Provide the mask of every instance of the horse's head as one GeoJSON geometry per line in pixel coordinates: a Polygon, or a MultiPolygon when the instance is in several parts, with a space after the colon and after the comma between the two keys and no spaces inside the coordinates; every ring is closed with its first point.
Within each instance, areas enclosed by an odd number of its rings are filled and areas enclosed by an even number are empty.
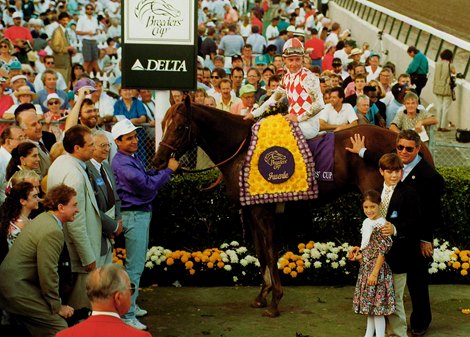
{"type": "Polygon", "coordinates": [[[194,146],[195,142],[194,134],[191,132],[192,128],[191,123],[191,102],[190,97],[188,94],[183,103],[176,104],[170,107],[168,111],[166,112],[164,120],[162,122],[163,136],[153,161],[153,165],[158,169],[165,168],[170,158],[174,156],[177,160],[187,151],[194,146]]]}

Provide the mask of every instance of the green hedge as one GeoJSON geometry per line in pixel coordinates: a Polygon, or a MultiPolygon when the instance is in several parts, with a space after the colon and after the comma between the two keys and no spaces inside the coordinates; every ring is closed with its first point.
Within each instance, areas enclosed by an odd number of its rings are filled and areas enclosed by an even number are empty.
{"type": "MultiPolygon", "coordinates": [[[[208,191],[201,190],[216,180],[219,174],[216,170],[208,173],[176,175],[171,182],[161,189],[154,203],[154,211],[151,229],[151,245],[160,245],[170,249],[196,250],[220,246],[221,243],[235,240],[248,247],[252,247],[251,229],[241,223],[239,212],[226,198],[223,183],[208,191]]],[[[288,204],[284,217],[290,220],[275,230],[278,235],[277,242],[282,251],[296,246],[300,242],[313,241],[327,241],[360,243],[359,229],[364,217],[361,209],[359,193],[351,191],[324,205],[313,202],[300,202],[288,204]]],[[[455,245],[461,248],[469,248],[470,236],[470,200],[469,196],[470,182],[470,168],[438,168],[446,181],[442,212],[444,220],[443,226],[435,229],[435,236],[450,241],[451,245],[455,245]]]]}

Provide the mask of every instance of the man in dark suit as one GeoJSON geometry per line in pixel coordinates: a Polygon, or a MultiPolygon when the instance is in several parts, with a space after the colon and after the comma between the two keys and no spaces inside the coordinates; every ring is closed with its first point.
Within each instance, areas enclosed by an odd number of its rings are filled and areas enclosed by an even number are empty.
{"type": "Polygon", "coordinates": [[[384,179],[384,184],[381,196],[381,214],[387,221],[382,232],[385,234],[392,235],[393,241],[392,247],[386,256],[386,260],[390,267],[393,273],[394,285],[396,301],[396,312],[388,317],[388,324],[387,328],[389,335],[399,337],[407,337],[407,329],[406,316],[403,301],[403,296],[407,277],[407,273],[413,266],[412,257],[417,255],[419,248],[419,243],[418,234],[420,230],[421,213],[419,197],[414,189],[406,185],[400,181],[403,170],[403,163],[397,154],[390,153],[382,156],[379,161],[380,173],[384,179]]]}
{"type": "Polygon", "coordinates": [[[110,143],[106,135],[101,131],[96,131],[93,135],[95,148],[92,159],[86,162],[91,183],[94,189],[97,202],[99,208],[102,225],[101,256],[100,257],[101,261],[100,266],[112,262],[112,244],[110,240],[122,232],[122,222],[120,209],[121,207],[121,202],[116,190],[116,184],[113,172],[107,160],[110,150],[110,143]]]}
{"type": "Polygon", "coordinates": [[[27,138],[37,146],[39,150],[40,161],[40,165],[38,173],[43,177],[46,176],[51,163],[49,156],[49,152],[52,146],[56,141],[55,136],[51,133],[46,131],[42,131],[42,126],[36,113],[36,110],[33,104],[29,103],[23,103],[18,106],[15,111],[15,119],[18,126],[22,128],[27,138]]]}
{"type": "MultiPolygon", "coordinates": [[[[417,192],[420,198],[423,211],[421,220],[423,225],[419,233],[420,249],[413,260],[415,264],[409,271],[407,277],[407,283],[412,303],[412,312],[410,318],[410,323],[413,336],[424,336],[431,322],[432,318],[428,286],[428,265],[433,253],[432,243],[434,226],[442,224],[441,207],[441,198],[444,188],[444,179],[430,164],[419,155],[421,143],[419,135],[414,130],[403,130],[398,134],[396,145],[398,155],[404,163],[402,182],[414,188],[417,192]]],[[[368,162],[376,164],[381,155],[367,150],[365,146],[365,138],[357,134],[351,138],[352,148],[346,148],[349,152],[357,153],[368,162]]]]}
{"type": "Polygon", "coordinates": [[[84,337],[113,337],[117,335],[124,337],[151,337],[150,332],[141,331],[124,323],[119,317],[123,315],[129,311],[131,300],[131,295],[135,292],[136,286],[130,283],[129,277],[122,267],[116,264],[108,264],[96,269],[90,273],[86,283],[87,294],[93,309],[92,315],[84,321],[72,327],[58,333],[55,337],[73,337],[77,336],[84,337]]]}
{"type": "Polygon", "coordinates": [[[59,257],[64,246],[63,224],[73,220],[78,210],[75,190],[65,185],[61,184],[49,190],[45,198],[44,205],[49,212],[45,212],[39,215],[26,226],[15,241],[0,267],[0,307],[12,314],[25,325],[33,337],[51,336],[68,327],[64,319],[72,316],[74,311],[72,307],[62,304],[59,295],[59,280],[58,269],[59,257]]]}

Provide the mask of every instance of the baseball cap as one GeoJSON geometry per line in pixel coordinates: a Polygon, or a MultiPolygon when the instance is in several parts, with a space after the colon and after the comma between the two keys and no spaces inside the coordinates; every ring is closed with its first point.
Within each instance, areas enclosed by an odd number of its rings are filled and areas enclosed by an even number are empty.
{"type": "Polygon", "coordinates": [[[121,136],[128,134],[135,130],[141,128],[134,125],[132,123],[129,119],[123,119],[115,124],[112,128],[111,132],[114,140],[120,137],[121,136]]]}
{"type": "Polygon", "coordinates": [[[233,55],[231,58],[232,62],[236,60],[242,60],[242,59],[241,55],[233,55]]]}
{"type": "Polygon", "coordinates": [[[75,84],[73,88],[74,93],[77,94],[80,89],[85,88],[89,89],[91,91],[96,91],[96,85],[94,81],[88,78],[83,78],[78,81],[75,84]]]}
{"type": "Polygon", "coordinates": [[[22,18],[22,14],[19,12],[17,11],[13,13],[12,17],[13,19],[18,18],[22,18]]]}
{"type": "Polygon", "coordinates": [[[25,79],[23,80],[27,81],[27,77],[24,75],[18,75],[14,76],[11,80],[11,83],[13,83],[18,80],[21,79],[25,79]]]}
{"type": "Polygon", "coordinates": [[[252,93],[256,92],[256,88],[252,85],[250,84],[246,84],[240,88],[239,95],[240,97],[244,95],[245,94],[252,93]]]}
{"type": "Polygon", "coordinates": [[[256,55],[255,61],[255,65],[259,65],[262,64],[266,65],[267,63],[267,62],[263,55],[258,55],[257,57],[256,55]]]}
{"type": "Polygon", "coordinates": [[[12,70],[21,70],[22,68],[21,63],[19,61],[15,60],[16,61],[11,62],[9,66],[9,69],[12,70]]]}

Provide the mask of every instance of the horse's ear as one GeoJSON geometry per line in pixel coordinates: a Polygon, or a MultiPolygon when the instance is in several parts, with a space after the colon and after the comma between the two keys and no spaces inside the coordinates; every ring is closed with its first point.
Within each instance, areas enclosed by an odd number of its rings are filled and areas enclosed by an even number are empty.
{"type": "Polygon", "coordinates": [[[190,108],[191,102],[191,98],[189,94],[188,93],[185,97],[184,102],[186,109],[189,110],[190,108]]]}

